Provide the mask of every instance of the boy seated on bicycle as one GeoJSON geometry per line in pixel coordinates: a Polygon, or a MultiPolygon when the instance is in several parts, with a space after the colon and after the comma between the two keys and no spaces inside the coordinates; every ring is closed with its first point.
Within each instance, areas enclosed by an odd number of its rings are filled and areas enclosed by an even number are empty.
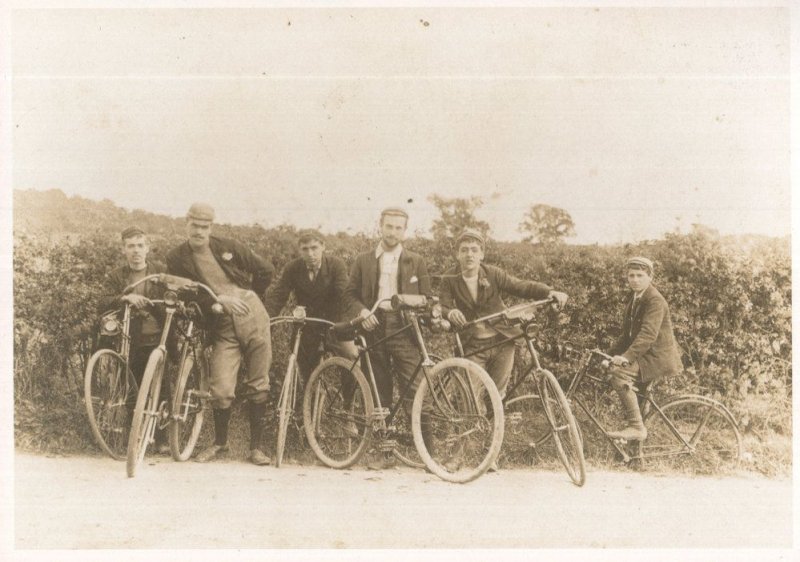
{"type": "MultiPolygon", "coordinates": [[[[124,288],[150,275],[167,272],[163,265],[148,261],[149,242],[145,232],[137,226],[130,226],[121,232],[122,248],[126,263],[110,271],[106,276],[97,308],[99,315],[127,304],[137,311],[131,320],[130,333],[129,368],[139,385],[150,355],[154,348],[158,346],[162,328],[162,319],[155,317],[149,307],[151,299],[160,299],[163,294],[163,288],[149,281],[139,285],[130,293],[124,295],[124,288]]],[[[159,453],[169,452],[164,431],[157,431],[155,436],[159,453]]],[[[128,406],[131,416],[135,404],[131,402],[128,406]]],[[[166,389],[162,388],[162,398],[166,389]]]]}
{"type": "MultiPolygon", "coordinates": [[[[467,227],[456,239],[456,253],[457,265],[446,272],[440,286],[440,302],[444,316],[458,329],[475,319],[504,310],[507,306],[502,299],[505,294],[522,298],[538,300],[554,298],[560,308],[567,302],[567,293],[556,291],[544,284],[520,279],[507,273],[499,267],[483,264],[485,245],[484,236],[477,230],[467,227]]],[[[480,323],[470,327],[462,336],[465,354],[488,372],[498,389],[500,396],[504,398],[513,366],[515,345],[514,340],[472,355],[471,353],[517,336],[521,333],[519,328],[499,325],[491,326],[480,323]]]]}
{"type": "Polygon", "coordinates": [[[640,389],[652,381],[678,373],[681,367],[680,353],[675,340],[668,305],[664,298],[652,283],[653,273],[653,261],[644,257],[632,257],[626,261],[626,275],[631,292],[626,302],[623,317],[622,333],[609,353],[613,356],[610,372],[610,383],[619,395],[625,415],[625,427],[621,430],[607,434],[613,438],[627,440],[644,440],[647,435],[637,397],[634,391],[634,385],[640,389]]]}

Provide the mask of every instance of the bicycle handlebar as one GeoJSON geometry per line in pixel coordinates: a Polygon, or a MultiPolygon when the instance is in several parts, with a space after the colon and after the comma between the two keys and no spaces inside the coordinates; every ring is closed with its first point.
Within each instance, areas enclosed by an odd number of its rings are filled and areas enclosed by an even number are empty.
{"type": "MultiPolygon", "coordinates": [[[[128,286],[122,292],[126,295],[132,292],[135,287],[148,281],[163,285],[169,290],[177,292],[182,291],[196,291],[201,288],[204,291],[214,300],[214,304],[211,308],[212,312],[219,313],[223,311],[217,295],[210,287],[200,282],[189,280],[191,279],[164,273],[160,273],[147,276],[140,280],[128,286]]],[[[165,300],[159,300],[150,302],[170,304],[165,300]]]]}
{"type": "Polygon", "coordinates": [[[330,328],[335,326],[334,323],[325,319],[309,317],[298,318],[294,316],[277,316],[270,319],[270,327],[284,323],[316,323],[330,328]]]}
{"type": "Polygon", "coordinates": [[[401,294],[395,294],[391,298],[381,299],[375,302],[367,315],[362,316],[358,316],[350,320],[333,324],[330,328],[338,339],[347,339],[352,334],[353,328],[360,327],[366,319],[372,317],[382,304],[389,302],[395,311],[410,310],[424,310],[431,309],[439,303],[438,297],[423,295],[401,294]]]}
{"type": "Polygon", "coordinates": [[[557,303],[556,297],[550,297],[546,299],[535,301],[531,301],[509,307],[501,311],[479,318],[473,320],[465,324],[460,328],[456,328],[453,324],[453,331],[457,332],[461,332],[479,323],[484,322],[489,324],[503,321],[508,322],[511,320],[521,319],[525,312],[550,304],[557,303]]]}

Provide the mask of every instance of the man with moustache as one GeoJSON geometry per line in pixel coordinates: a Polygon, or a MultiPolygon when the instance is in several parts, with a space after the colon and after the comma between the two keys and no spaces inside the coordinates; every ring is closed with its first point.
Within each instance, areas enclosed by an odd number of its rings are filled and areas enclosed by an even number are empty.
{"type": "Polygon", "coordinates": [[[189,209],[186,221],[187,241],[169,252],[167,262],[169,273],[201,282],[211,287],[218,296],[225,314],[211,318],[210,331],[213,348],[210,360],[210,389],[214,414],[215,439],[213,444],[199,453],[195,460],[199,462],[207,462],[228,451],[228,428],[240,364],[243,360],[246,366],[245,395],[249,402],[250,442],[249,460],[255,465],[266,465],[272,461],[260,448],[269,382],[268,378],[271,356],[269,318],[261,300],[274,272],[274,267],[240,242],[211,235],[215,209],[204,203],[195,203],[189,209]]]}

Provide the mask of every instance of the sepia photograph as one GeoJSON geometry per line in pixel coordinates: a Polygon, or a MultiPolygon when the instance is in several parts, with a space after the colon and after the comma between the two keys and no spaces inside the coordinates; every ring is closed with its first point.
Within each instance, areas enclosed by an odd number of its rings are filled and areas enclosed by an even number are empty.
{"type": "Polygon", "coordinates": [[[15,0],[1,7],[2,346],[2,558],[8,560],[187,558],[296,559],[610,559],[787,560],[794,558],[792,286],[792,120],[796,9],[791,2],[331,2],[123,2],[15,0]]]}

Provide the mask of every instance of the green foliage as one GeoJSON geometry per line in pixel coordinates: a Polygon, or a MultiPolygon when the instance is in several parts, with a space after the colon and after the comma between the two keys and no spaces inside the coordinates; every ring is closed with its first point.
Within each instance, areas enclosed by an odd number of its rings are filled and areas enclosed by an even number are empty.
{"type": "MultiPolygon", "coordinates": [[[[764,437],[791,436],[791,256],[789,238],[723,237],[708,229],[697,227],[689,234],[667,234],[663,239],[622,246],[579,246],[489,242],[485,259],[521,278],[544,282],[570,295],[568,306],[560,313],[542,315],[539,339],[544,351],[570,340],[582,347],[608,348],[618,334],[625,295],[624,262],[631,255],[646,255],[655,261],[654,282],[669,303],[678,342],[682,350],[685,373],[660,384],[662,392],[700,392],[718,399],[730,407],[745,431],[764,437]]],[[[115,207],[78,198],[65,198],[58,192],[16,192],[14,216],[34,217],[14,223],[14,384],[18,413],[44,407],[56,411],[75,410],[95,323],[95,303],[105,273],[123,261],[118,235],[121,224],[142,223],[151,236],[153,257],[162,259],[168,249],[184,240],[183,221],[115,207]],[[55,203],[44,205],[46,198],[55,197],[55,203]]],[[[216,234],[241,239],[279,268],[296,256],[296,230],[291,226],[274,227],[217,225],[216,234]]],[[[444,235],[436,239],[412,238],[405,245],[425,256],[436,289],[437,277],[454,263],[450,240],[444,235]]],[[[326,237],[327,250],[351,263],[356,254],[373,248],[376,240],[342,233],[326,237]]],[[[432,351],[447,356],[452,345],[447,335],[432,337],[432,351]]],[[[546,352],[542,362],[564,381],[569,371],[546,352]]],[[[285,343],[275,346],[276,364],[280,364],[285,343]]],[[[88,431],[71,429],[71,436],[89,436],[88,431]]]]}
{"type": "Polygon", "coordinates": [[[519,226],[519,231],[526,235],[524,241],[544,244],[551,244],[562,242],[564,238],[575,236],[575,226],[571,215],[563,209],[542,204],[537,204],[530,207],[525,216],[523,221],[519,226]]]}

